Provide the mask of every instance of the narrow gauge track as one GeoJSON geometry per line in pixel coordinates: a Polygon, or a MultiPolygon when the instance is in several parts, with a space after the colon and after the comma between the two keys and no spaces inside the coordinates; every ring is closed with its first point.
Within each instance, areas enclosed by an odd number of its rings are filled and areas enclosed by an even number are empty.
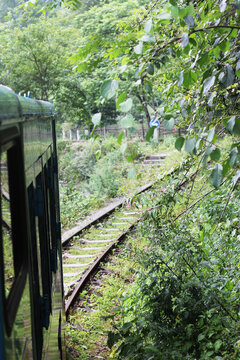
{"type": "MultiPolygon", "coordinates": [[[[129,231],[135,226],[141,217],[144,209],[130,209],[124,206],[125,199],[122,199],[109,206],[95,216],[89,219],[82,225],[77,226],[63,235],[63,271],[65,294],[66,303],[65,310],[67,316],[79,293],[84,287],[91,277],[96,271],[99,264],[120,240],[124,238],[129,231]]],[[[150,189],[154,183],[152,182],[140,188],[137,194],[140,194],[150,189]]]]}
{"type": "MultiPolygon", "coordinates": [[[[65,312],[67,317],[77,297],[91,277],[95,274],[100,263],[119,241],[124,238],[127,234],[137,223],[148,209],[144,208],[134,210],[124,207],[125,199],[122,199],[109,206],[94,217],[88,219],[85,223],[75,227],[64,234],[62,243],[63,249],[63,273],[65,292],[65,312]]],[[[135,194],[140,194],[152,188],[157,183],[164,179],[165,175],[170,176],[177,172],[182,167],[178,165],[163,175],[157,181],[149,183],[140,188],[135,194]]],[[[189,180],[196,175],[196,171],[189,175],[189,180]]],[[[187,180],[184,180],[178,187],[184,186],[187,180]]]]}

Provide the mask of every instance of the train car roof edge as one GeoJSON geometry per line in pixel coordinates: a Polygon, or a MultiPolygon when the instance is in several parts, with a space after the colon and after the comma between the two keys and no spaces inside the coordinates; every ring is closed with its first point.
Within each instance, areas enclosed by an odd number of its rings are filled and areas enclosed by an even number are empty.
{"type": "Polygon", "coordinates": [[[56,114],[54,107],[50,102],[39,100],[32,99],[17,95],[12,89],[4,85],[0,85],[0,121],[1,123],[14,120],[24,120],[31,119],[35,117],[48,117],[55,116],[56,114]]]}

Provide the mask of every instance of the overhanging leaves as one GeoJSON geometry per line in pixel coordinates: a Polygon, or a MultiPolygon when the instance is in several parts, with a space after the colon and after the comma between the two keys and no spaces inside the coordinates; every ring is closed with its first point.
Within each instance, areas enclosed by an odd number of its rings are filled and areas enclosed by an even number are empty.
{"type": "Polygon", "coordinates": [[[221,184],[222,180],[222,176],[223,168],[221,164],[216,164],[212,172],[211,177],[211,184],[216,188],[218,188],[221,184]]]}
{"type": "Polygon", "coordinates": [[[185,137],[178,137],[175,142],[175,147],[178,151],[182,151],[181,150],[184,144],[185,139],[183,138],[185,137]]]}
{"type": "Polygon", "coordinates": [[[141,41],[140,40],[139,44],[134,47],[134,51],[137,55],[142,54],[143,50],[143,42],[141,41]]]}
{"type": "Polygon", "coordinates": [[[195,138],[187,138],[185,141],[185,150],[187,153],[191,153],[194,149],[195,148],[196,142],[195,138]]]}
{"type": "Polygon", "coordinates": [[[189,44],[189,38],[188,33],[183,33],[181,41],[183,49],[184,48],[189,44]]]}
{"type": "Polygon", "coordinates": [[[102,114],[101,113],[97,113],[93,115],[92,118],[92,123],[96,126],[98,126],[100,123],[102,114]]]}
{"type": "Polygon", "coordinates": [[[211,89],[215,82],[216,77],[214,76],[213,76],[209,77],[209,78],[205,80],[203,87],[203,94],[206,95],[207,95],[210,89],[211,89]]]}
{"type": "Polygon", "coordinates": [[[149,142],[153,135],[154,131],[154,127],[152,127],[148,129],[146,136],[146,141],[148,141],[149,142]]]}
{"type": "Polygon", "coordinates": [[[120,120],[120,124],[122,127],[128,129],[126,128],[131,128],[135,126],[133,125],[135,125],[133,116],[131,114],[127,114],[125,117],[120,120]]]}
{"type": "Polygon", "coordinates": [[[119,104],[121,105],[119,106],[121,111],[124,112],[129,112],[127,111],[131,110],[133,103],[131,98],[128,98],[127,100],[119,104]]]}
{"type": "Polygon", "coordinates": [[[149,34],[152,28],[152,18],[150,18],[145,24],[144,29],[147,34],[149,34]]]}
{"type": "Polygon", "coordinates": [[[183,19],[185,23],[190,27],[188,28],[194,28],[195,26],[195,21],[192,15],[188,15],[183,18],[183,19]]]}
{"type": "Polygon", "coordinates": [[[175,124],[174,118],[169,119],[171,120],[164,120],[163,124],[165,128],[165,129],[169,131],[173,129],[175,124]]]}
{"type": "Polygon", "coordinates": [[[103,98],[109,100],[107,99],[111,99],[116,93],[117,88],[118,90],[118,81],[114,79],[115,80],[105,80],[100,89],[100,93],[103,98]]]}

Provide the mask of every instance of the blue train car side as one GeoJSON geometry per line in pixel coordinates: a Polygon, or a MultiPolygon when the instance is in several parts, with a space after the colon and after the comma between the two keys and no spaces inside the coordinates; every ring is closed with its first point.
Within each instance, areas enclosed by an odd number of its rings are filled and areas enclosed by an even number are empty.
{"type": "Polygon", "coordinates": [[[65,317],[64,313],[60,218],[58,188],[58,179],[55,126],[55,112],[53,106],[47,102],[30,99],[16,95],[12,90],[4,86],[0,86],[0,144],[1,148],[0,173],[1,199],[0,213],[1,219],[0,244],[0,360],[28,359],[39,360],[43,359],[50,360],[65,359],[62,325],[65,317]]]}

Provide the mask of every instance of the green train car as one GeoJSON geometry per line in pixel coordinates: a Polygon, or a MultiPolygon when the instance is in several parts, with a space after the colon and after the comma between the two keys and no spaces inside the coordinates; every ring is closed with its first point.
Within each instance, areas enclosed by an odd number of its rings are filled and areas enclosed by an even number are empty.
{"type": "Polygon", "coordinates": [[[59,205],[58,177],[55,123],[56,114],[53,105],[47,102],[35,100],[16,95],[10,88],[0,85],[0,135],[1,157],[0,163],[1,207],[0,274],[0,360],[31,359],[38,360],[43,359],[50,360],[65,359],[65,355],[63,335],[64,313],[60,218],[59,205]]]}

